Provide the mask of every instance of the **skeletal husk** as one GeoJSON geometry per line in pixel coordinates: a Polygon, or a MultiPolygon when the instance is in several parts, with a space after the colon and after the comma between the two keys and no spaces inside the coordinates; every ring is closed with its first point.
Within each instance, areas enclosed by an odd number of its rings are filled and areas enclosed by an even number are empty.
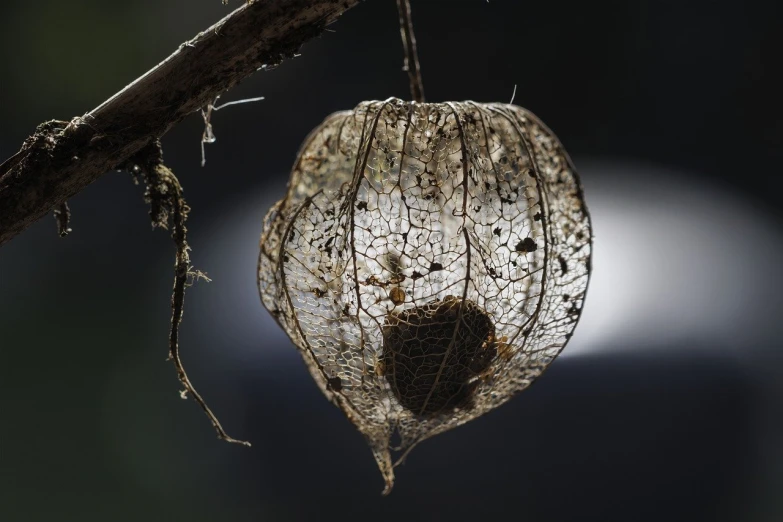
{"type": "Polygon", "coordinates": [[[424,104],[393,99],[360,103],[354,110],[332,114],[307,137],[295,163],[286,195],[266,215],[261,242],[258,283],[263,303],[301,352],[309,370],[325,395],[346,414],[368,441],[389,491],[394,482],[394,468],[418,442],[471,420],[500,405],[533,383],[568,343],[581,313],[589,278],[592,234],[581,186],[570,159],[554,134],[527,110],[513,105],[466,102],[424,104]],[[392,451],[402,456],[393,462],[392,451]]]}

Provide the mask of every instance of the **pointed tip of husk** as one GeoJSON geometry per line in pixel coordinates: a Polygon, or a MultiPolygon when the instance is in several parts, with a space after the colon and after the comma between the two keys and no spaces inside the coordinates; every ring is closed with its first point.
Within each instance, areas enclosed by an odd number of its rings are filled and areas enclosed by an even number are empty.
{"type": "Polygon", "coordinates": [[[373,444],[371,441],[371,446],[372,452],[377,464],[385,483],[385,486],[382,492],[383,497],[384,496],[388,495],[393,489],[395,478],[391,455],[388,445],[388,441],[386,441],[382,444],[378,443],[373,444]]]}

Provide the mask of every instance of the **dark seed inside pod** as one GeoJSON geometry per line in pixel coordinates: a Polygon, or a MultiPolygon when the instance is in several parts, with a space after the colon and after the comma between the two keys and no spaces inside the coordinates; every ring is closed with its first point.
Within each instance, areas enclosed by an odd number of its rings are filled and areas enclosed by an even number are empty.
{"type": "Polygon", "coordinates": [[[416,415],[433,416],[455,408],[470,409],[473,405],[473,395],[478,382],[475,378],[488,369],[498,352],[494,338],[495,328],[489,315],[471,300],[448,296],[442,300],[388,314],[382,330],[383,338],[383,360],[386,378],[401,405],[416,415]]]}

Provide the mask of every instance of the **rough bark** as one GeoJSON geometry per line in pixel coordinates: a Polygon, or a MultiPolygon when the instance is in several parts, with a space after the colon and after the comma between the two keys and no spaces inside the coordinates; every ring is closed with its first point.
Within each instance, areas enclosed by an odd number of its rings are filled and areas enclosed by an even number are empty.
{"type": "Polygon", "coordinates": [[[107,172],[121,165],[142,148],[158,139],[180,121],[262,67],[270,68],[296,53],[303,43],[320,34],[325,27],[361,0],[257,0],[243,6],[181,46],[171,56],[90,112],[69,122],[51,121],[39,125],[35,133],[26,140],[19,152],[0,165],[0,246],[107,172]]]}

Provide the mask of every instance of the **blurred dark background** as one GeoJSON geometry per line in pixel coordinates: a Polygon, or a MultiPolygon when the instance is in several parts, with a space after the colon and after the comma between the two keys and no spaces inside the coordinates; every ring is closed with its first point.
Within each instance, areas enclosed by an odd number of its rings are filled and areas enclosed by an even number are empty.
{"type": "MultiPolygon", "coordinates": [[[[361,435],[319,393],[291,344],[263,310],[257,295],[255,267],[262,216],[283,191],[288,169],[304,136],[331,111],[351,108],[363,100],[408,95],[394,1],[367,0],[275,71],[257,74],[220,100],[265,96],[262,102],[228,108],[213,115],[217,143],[207,146],[207,166],[200,167],[201,119],[195,114],[164,138],[164,151],[193,209],[189,223],[194,264],[215,280],[190,289],[180,342],[191,377],[233,436],[251,440],[252,450],[219,442],[196,405],[180,400],[174,370],[165,362],[174,249],[166,232],[151,230],[141,191],[126,173],[111,173],[71,200],[73,234],[60,240],[49,216],[0,249],[0,521],[182,521],[445,520],[765,522],[783,520],[783,365],[780,318],[783,311],[781,169],[783,154],[782,10],[775,1],[412,1],[428,100],[509,101],[517,84],[515,102],[534,111],[559,135],[580,169],[596,232],[593,281],[582,322],[568,348],[536,385],[499,410],[419,446],[399,470],[392,496],[381,498],[382,481],[361,435]]],[[[7,1],[0,7],[0,155],[4,160],[42,120],[71,118],[93,108],[241,2],[224,7],[219,0],[7,1]]]]}

